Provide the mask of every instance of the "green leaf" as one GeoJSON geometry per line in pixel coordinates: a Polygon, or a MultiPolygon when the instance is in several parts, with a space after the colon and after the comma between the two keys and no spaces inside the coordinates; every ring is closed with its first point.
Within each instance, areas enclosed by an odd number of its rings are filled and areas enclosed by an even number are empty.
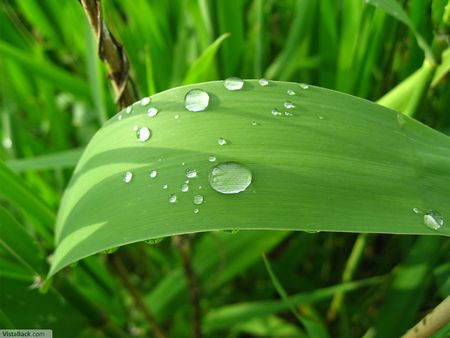
{"type": "Polygon", "coordinates": [[[227,91],[221,80],[172,89],[153,96],[151,104],[160,110],[154,119],[147,116],[147,107],[135,103],[132,114],[121,113],[122,119],[114,117],[102,127],[89,144],[78,165],[61,203],[56,228],[57,247],[50,275],[72,262],[102,250],[143,240],[185,233],[232,229],[297,230],[450,235],[450,228],[446,225],[436,231],[424,226],[424,215],[413,212],[413,208],[439,211],[446,222],[450,217],[450,176],[450,138],[414,120],[383,107],[352,96],[316,87],[305,88],[295,83],[273,82],[263,88],[257,81],[247,81],[241,91],[227,91]],[[253,181],[244,193],[224,195],[214,190],[208,183],[208,175],[216,164],[228,161],[240,162],[252,171],[253,181]],[[210,97],[209,107],[203,112],[190,112],[185,109],[183,100],[187,92],[195,87],[206,90],[210,97]],[[145,126],[151,129],[152,137],[145,143],[138,142],[133,126],[145,126]],[[198,177],[190,178],[190,190],[184,194],[180,189],[186,178],[186,169],[197,169],[198,177]],[[273,116],[272,108],[292,112],[293,116],[273,116]],[[134,179],[128,184],[122,179],[126,171],[132,171],[134,179]],[[204,201],[202,205],[194,205],[193,200],[195,194],[202,194],[204,201]],[[284,109],[283,102],[291,100],[296,108],[284,109]],[[169,203],[169,194],[178,194],[177,203],[169,203]],[[225,146],[217,144],[220,137],[229,141],[225,146]],[[211,153],[218,159],[213,164],[207,160],[211,153]],[[154,179],[149,176],[151,169],[159,173],[154,179]],[[287,90],[294,90],[296,95],[288,95],[287,90]]]}
{"type": "Polygon", "coordinates": [[[429,45],[421,35],[416,29],[413,24],[411,20],[400,4],[395,0],[364,0],[368,3],[376,7],[380,8],[393,17],[402,22],[410,28],[414,34],[416,38],[418,44],[424,52],[427,59],[432,63],[434,63],[434,58],[433,53],[429,45]]]}

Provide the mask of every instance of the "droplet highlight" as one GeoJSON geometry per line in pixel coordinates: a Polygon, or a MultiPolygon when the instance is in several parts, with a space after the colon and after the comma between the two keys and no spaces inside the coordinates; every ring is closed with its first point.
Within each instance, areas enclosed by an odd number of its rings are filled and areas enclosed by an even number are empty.
{"type": "Polygon", "coordinates": [[[209,182],[212,188],[218,192],[225,194],[234,194],[239,193],[246,190],[252,181],[252,174],[249,168],[239,163],[235,162],[225,162],[217,165],[213,168],[211,170],[208,177],[209,182]]]}
{"type": "Polygon", "coordinates": [[[244,82],[242,79],[235,77],[229,77],[231,78],[227,78],[224,82],[224,85],[227,90],[229,90],[233,91],[242,89],[244,82]]]}
{"type": "Polygon", "coordinates": [[[189,111],[194,112],[198,112],[203,111],[208,107],[209,101],[209,97],[208,93],[202,90],[198,89],[192,89],[186,94],[185,99],[185,108],[189,111]]]}
{"type": "Polygon", "coordinates": [[[123,177],[123,181],[126,183],[130,183],[133,177],[133,173],[131,171],[127,171],[127,173],[126,171],[123,177]]]}

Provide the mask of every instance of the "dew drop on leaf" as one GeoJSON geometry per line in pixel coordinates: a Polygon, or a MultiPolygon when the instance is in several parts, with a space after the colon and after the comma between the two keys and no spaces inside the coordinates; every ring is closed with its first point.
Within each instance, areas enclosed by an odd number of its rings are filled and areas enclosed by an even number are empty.
{"type": "Polygon", "coordinates": [[[194,208],[194,212],[193,210],[194,214],[200,213],[199,212],[199,208],[194,208]]]}
{"type": "Polygon", "coordinates": [[[137,130],[137,137],[140,142],[144,142],[151,138],[151,132],[148,127],[143,127],[137,130]]]}
{"type": "Polygon", "coordinates": [[[282,113],[277,110],[279,109],[273,108],[271,112],[272,114],[272,115],[276,116],[280,116],[281,114],[282,113]]]}
{"type": "Polygon", "coordinates": [[[426,226],[434,230],[437,230],[441,228],[444,224],[444,219],[442,215],[438,212],[433,210],[430,210],[424,214],[424,222],[426,226]]]}
{"type": "Polygon", "coordinates": [[[133,177],[133,173],[131,171],[127,171],[124,175],[123,177],[123,181],[126,183],[130,183],[133,177]]]}
{"type": "Polygon", "coordinates": [[[187,192],[189,191],[189,187],[188,184],[184,183],[181,187],[181,192],[187,192]]]}
{"type": "Polygon", "coordinates": [[[158,113],[159,112],[157,108],[155,107],[150,107],[147,111],[147,115],[150,117],[155,117],[158,113]]]}
{"type": "Polygon", "coordinates": [[[146,106],[147,105],[151,102],[151,98],[149,97],[145,97],[141,99],[140,103],[142,106],[146,106]]]}
{"type": "Polygon", "coordinates": [[[208,179],[210,184],[212,188],[218,192],[225,194],[235,194],[240,192],[245,191],[252,181],[252,174],[250,170],[245,166],[239,163],[235,162],[224,162],[213,167],[209,174],[208,179]]]}
{"type": "Polygon", "coordinates": [[[171,194],[169,197],[169,201],[170,203],[174,203],[177,201],[177,197],[176,194],[171,194]]]}
{"type": "Polygon", "coordinates": [[[231,78],[227,78],[224,82],[224,85],[226,89],[233,91],[242,89],[244,82],[242,79],[235,77],[229,77],[231,78]]]}
{"type": "Polygon", "coordinates": [[[164,190],[168,189],[168,185],[166,184],[164,184],[163,187],[164,190]]]}
{"type": "Polygon", "coordinates": [[[150,178],[155,178],[157,176],[158,172],[156,170],[152,170],[151,172],[150,170],[150,178]]]}
{"type": "Polygon", "coordinates": [[[295,107],[295,105],[290,101],[285,101],[284,103],[284,107],[288,109],[296,108],[295,107]]]}
{"type": "Polygon", "coordinates": [[[290,89],[288,89],[287,92],[288,95],[292,96],[296,94],[294,90],[290,89]]]}
{"type": "Polygon", "coordinates": [[[176,114],[174,117],[174,119],[178,120],[180,118],[180,114],[176,114]]]}
{"type": "Polygon", "coordinates": [[[216,160],[216,159],[215,155],[209,155],[208,160],[210,162],[215,162],[216,160]]]}
{"type": "Polygon", "coordinates": [[[187,178],[193,178],[197,177],[197,173],[198,174],[196,170],[194,169],[187,169],[185,172],[187,178]]]}
{"type": "Polygon", "coordinates": [[[132,106],[128,106],[126,109],[126,114],[130,114],[132,111],[133,107],[132,106]]]}
{"type": "Polygon", "coordinates": [[[225,138],[220,137],[218,140],[218,144],[222,146],[222,145],[226,145],[228,143],[227,140],[223,139],[225,138]]]}
{"type": "Polygon", "coordinates": [[[192,89],[186,94],[185,99],[185,107],[188,111],[197,112],[203,111],[208,107],[209,101],[209,97],[208,93],[202,90],[198,89],[192,89]]]}
{"type": "Polygon", "coordinates": [[[299,84],[302,89],[308,89],[309,87],[310,86],[304,83],[301,83],[299,84]]]}
{"type": "Polygon", "coordinates": [[[193,203],[196,205],[201,205],[203,203],[204,199],[203,195],[198,194],[193,197],[193,203]]]}
{"type": "Polygon", "coordinates": [[[260,86],[266,86],[270,83],[269,82],[267,79],[263,78],[260,78],[258,82],[260,86]]]}

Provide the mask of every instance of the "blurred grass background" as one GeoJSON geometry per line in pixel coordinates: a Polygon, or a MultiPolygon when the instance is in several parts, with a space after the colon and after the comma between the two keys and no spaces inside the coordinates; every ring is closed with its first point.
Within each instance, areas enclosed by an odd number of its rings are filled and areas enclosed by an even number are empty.
{"type": "MultiPolygon", "coordinates": [[[[103,15],[108,27],[123,45],[130,62],[130,74],[141,98],[179,85],[234,76],[304,82],[337,90],[376,101],[404,80],[407,88],[389,101],[435,129],[450,135],[450,96],[448,35],[450,23],[450,7],[445,0],[409,0],[400,2],[415,28],[431,46],[436,58],[429,71],[423,71],[424,55],[410,27],[365,1],[337,0],[189,0],[149,1],[103,0],[103,15]],[[424,88],[414,96],[414,88],[424,88]]],[[[341,234],[314,234],[253,232],[234,234],[204,234],[195,236],[192,258],[202,291],[203,328],[206,337],[317,337],[398,336],[450,293],[450,244],[448,240],[429,237],[341,234]],[[296,309],[304,321],[299,322],[279,298],[261,258],[261,252],[266,252],[274,273],[288,295],[300,294],[296,309]],[[354,292],[331,299],[336,292],[358,288],[354,292]],[[323,289],[335,285],[335,290],[323,289]]],[[[82,149],[101,125],[118,111],[104,65],[98,59],[96,40],[78,1],[2,0],[0,4],[0,90],[1,136],[0,163],[2,223],[14,218],[44,257],[53,251],[52,228],[60,198],[82,149]]],[[[67,279],[71,286],[57,284],[46,295],[27,288],[37,273],[21,265],[9,251],[0,246],[0,327],[52,327],[57,332],[72,332],[68,337],[102,336],[102,316],[97,322],[85,304],[80,306],[73,295],[78,294],[93,302],[108,319],[127,335],[152,336],[150,327],[141,312],[134,308],[128,289],[122,286],[107,256],[92,257],[65,271],[58,279],[67,279]]],[[[169,337],[184,337],[191,327],[190,309],[179,256],[167,239],[157,246],[138,244],[122,248],[130,279],[169,337]]]]}

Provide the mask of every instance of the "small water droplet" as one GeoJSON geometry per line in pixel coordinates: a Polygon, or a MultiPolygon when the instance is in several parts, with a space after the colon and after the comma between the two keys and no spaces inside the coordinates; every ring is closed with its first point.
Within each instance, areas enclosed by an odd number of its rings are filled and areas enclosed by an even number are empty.
{"type": "Polygon", "coordinates": [[[280,111],[277,110],[279,109],[273,108],[271,112],[273,114],[271,115],[278,116],[282,115],[280,111]]]}
{"type": "Polygon", "coordinates": [[[295,105],[290,101],[285,101],[284,103],[284,107],[288,109],[296,108],[295,107],[295,105]]]}
{"type": "Polygon", "coordinates": [[[184,162],[182,162],[181,165],[184,166],[187,164],[184,162]]]}
{"type": "Polygon", "coordinates": [[[122,120],[122,116],[120,113],[117,118],[118,118],[119,121],[122,120]]]}
{"type": "Polygon", "coordinates": [[[141,127],[137,132],[137,137],[140,142],[144,142],[148,140],[151,136],[151,132],[150,132],[149,128],[145,127],[141,127]]]}
{"type": "Polygon", "coordinates": [[[156,238],[150,239],[143,241],[147,244],[154,245],[158,244],[164,240],[164,237],[159,237],[161,238],[156,238]]]}
{"type": "Polygon", "coordinates": [[[147,115],[150,117],[155,117],[158,113],[159,112],[157,108],[155,107],[150,107],[147,111],[147,115]]]}
{"type": "Polygon", "coordinates": [[[169,197],[169,201],[170,203],[174,203],[177,201],[177,197],[176,194],[171,194],[169,197]]]}
{"type": "Polygon", "coordinates": [[[192,89],[186,94],[185,99],[185,108],[190,111],[195,112],[203,111],[208,107],[209,101],[209,97],[208,93],[202,90],[198,89],[192,89]]]}
{"type": "Polygon", "coordinates": [[[198,190],[201,190],[202,188],[202,186],[200,184],[198,187],[198,190]]]}
{"type": "Polygon", "coordinates": [[[430,210],[424,214],[424,222],[426,226],[434,230],[437,230],[441,228],[444,224],[444,219],[442,215],[438,212],[433,210],[430,210]]]}
{"type": "Polygon", "coordinates": [[[182,185],[181,188],[181,192],[188,192],[189,190],[189,188],[188,183],[187,185],[186,183],[182,185]]]}
{"type": "Polygon", "coordinates": [[[203,203],[204,199],[204,197],[202,195],[198,194],[196,195],[195,195],[193,199],[193,203],[196,205],[201,205],[203,203]]]}
{"type": "Polygon", "coordinates": [[[296,94],[294,90],[290,89],[288,89],[287,92],[288,95],[292,96],[296,94]]]}
{"type": "Polygon", "coordinates": [[[180,118],[180,114],[176,114],[174,117],[174,119],[178,120],[180,118]]]}
{"type": "Polygon", "coordinates": [[[194,208],[194,214],[200,213],[199,212],[199,208],[194,208]]]}
{"type": "Polygon", "coordinates": [[[310,86],[304,83],[301,83],[299,84],[302,89],[308,89],[309,87],[310,86]]]}
{"type": "Polygon", "coordinates": [[[150,178],[155,178],[157,176],[158,172],[156,170],[152,170],[150,173],[150,178]]]}
{"type": "Polygon", "coordinates": [[[213,189],[221,193],[226,194],[235,194],[240,192],[245,191],[252,181],[252,174],[250,170],[245,166],[239,163],[235,162],[226,162],[216,165],[210,172],[208,178],[210,184],[213,189]]]}
{"type": "Polygon", "coordinates": [[[259,123],[255,121],[252,121],[251,125],[252,123],[252,126],[259,126],[259,123]]]}
{"type": "Polygon", "coordinates": [[[168,189],[168,185],[166,184],[164,184],[163,187],[164,190],[168,189]]]}
{"type": "Polygon", "coordinates": [[[215,162],[216,160],[216,159],[215,155],[209,155],[208,160],[210,162],[215,162]]]}
{"type": "Polygon", "coordinates": [[[131,181],[133,177],[133,173],[131,171],[127,171],[127,173],[126,171],[123,177],[123,181],[126,183],[132,182],[131,181]]]}
{"type": "Polygon", "coordinates": [[[187,178],[193,178],[197,177],[197,171],[194,169],[187,169],[185,172],[187,178]]]}
{"type": "Polygon", "coordinates": [[[262,79],[259,79],[258,83],[260,83],[258,84],[262,86],[266,86],[270,83],[269,82],[267,79],[263,78],[260,78],[262,79]]]}
{"type": "Polygon", "coordinates": [[[224,82],[224,85],[226,89],[233,91],[242,89],[244,82],[242,79],[235,77],[229,77],[231,78],[227,78],[224,82]]]}
{"type": "Polygon", "coordinates": [[[188,184],[189,184],[190,181],[189,180],[185,180],[185,183],[188,184]]]}
{"type": "Polygon", "coordinates": [[[423,214],[423,212],[418,208],[416,207],[412,209],[414,213],[419,214],[423,214]]]}
{"type": "Polygon", "coordinates": [[[284,114],[284,115],[288,117],[293,116],[293,114],[289,112],[285,111],[284,114]]]}
{"type": "Polygon", "coordinates": [[[142,106],[146,106],[147,105],[151,102],[151,98],[149,97],[145,97],[141,99],[140,103],[142,106]]]}
{"type": "Polygon", "coordinates": [[[132,108],[132,106],[128,106],[126,109],[126,114],[128,114],[132,113],[133,106],[132,108]]]}
{"type": "Polygon", "coordinates": [[[228,141],[221,137],[218,139],[218,144],[222,146],[222,145],[226,145],[228,142],[228,141]]]}

